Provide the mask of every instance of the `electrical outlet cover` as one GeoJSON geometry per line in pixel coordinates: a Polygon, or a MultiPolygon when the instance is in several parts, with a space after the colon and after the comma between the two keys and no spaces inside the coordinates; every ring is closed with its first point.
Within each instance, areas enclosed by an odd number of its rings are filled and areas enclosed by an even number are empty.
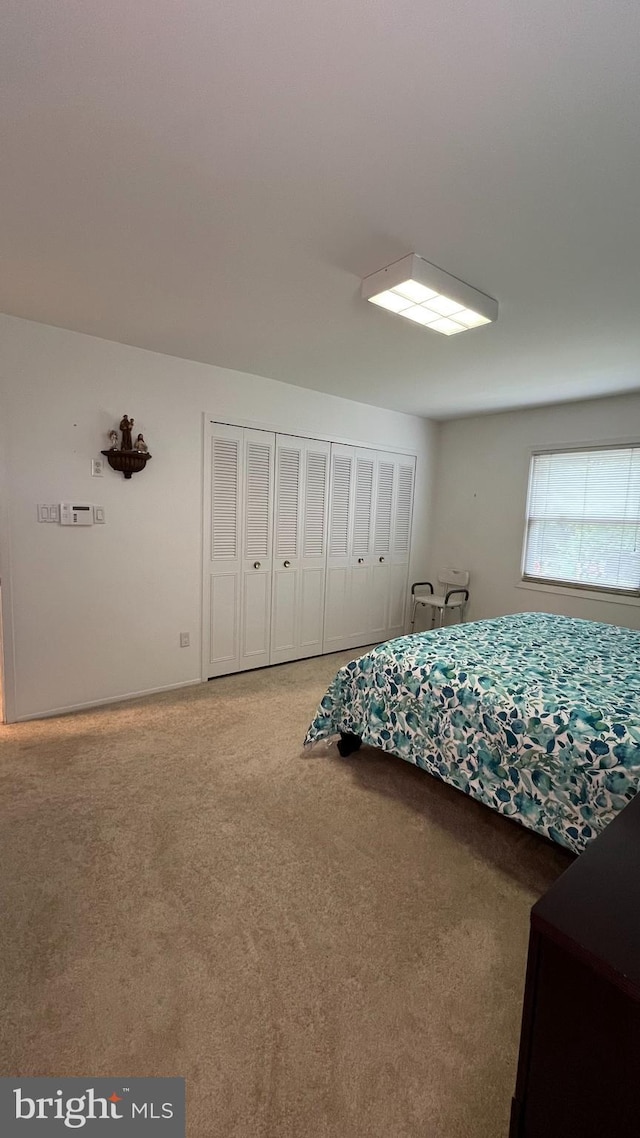
{"type": "Polygon", "coordinates": [[[104,473],[104,461],[101,459],[92,459],[92,476],[97,477],[102,477],[104,473]]]}

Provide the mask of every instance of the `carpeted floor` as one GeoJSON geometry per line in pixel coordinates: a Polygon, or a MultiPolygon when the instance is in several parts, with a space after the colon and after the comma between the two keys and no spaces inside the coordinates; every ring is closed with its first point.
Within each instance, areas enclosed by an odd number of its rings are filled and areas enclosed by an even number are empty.
{"type": "Polygon", "coordinates": [[[53,720],[0,728],[1,1075],[182,1075],[187,1078],[188,1138],[500,1138],[506,1134],[515,1073],[530,905],[570,862],[570,856],[410,766],[367,749],[344,761],[328,746],[303,755],[300,741],[328,681],[348,653],[220,679],[206,685],[53,720]]]}

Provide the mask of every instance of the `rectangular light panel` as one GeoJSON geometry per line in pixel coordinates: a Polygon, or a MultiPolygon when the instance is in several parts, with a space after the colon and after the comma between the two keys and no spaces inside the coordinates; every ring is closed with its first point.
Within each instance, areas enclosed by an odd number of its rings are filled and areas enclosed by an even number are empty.
{"type": "Polygon", "coordinates": [[[422,326],[449,336],[496,321],[499,307],[495,300],[445,272],[416,254],[410,255],[369,276],[362,281],[362,297],[373,303],[422,326]]]}

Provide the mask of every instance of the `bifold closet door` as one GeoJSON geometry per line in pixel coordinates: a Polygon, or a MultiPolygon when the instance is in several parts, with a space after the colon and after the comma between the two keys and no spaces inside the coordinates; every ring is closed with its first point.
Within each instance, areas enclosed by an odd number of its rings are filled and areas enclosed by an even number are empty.
{"type": "Polygon", "coordinates": [[[261,667],[270,663],[271,599],[275,435],[266,432],[244,429],[243,533],[243,548],[240,626],[240,670],[261,667]]]}
{"type": "Polygon", "coordinates": [[[356,648],[404,634],[414,485],[415,459],[405,456],[209,422],[206,436],[205,483],[203,637],[203,673],[210,677],[327,652],[356,648]]]}
{"type": "Polygon", "coordinates": [[[325,593],[324,652],[336,651],[370,643],[374,638],[372,634],[372,564],[376,453],[360,448],[332,443],[328,540],[327,581],[325,593]]]}
{"type": "Polygon", "coordinates": [[[348,594],[348,631],[351,641],[350,645],[355,647],[371,643],[374,638],[372,630],[372,611],[373,525],[375,502],[375,477],[376,453],[362,448],[355,448],[354,461],[353,516],[350,552],[350,568],[348,594]]]}
{"type": "Polygon", "coordinates": [[[396,467],[393,455],[377,454],[375,475],[376,491],[374,520],[373,561],[371,573],[371,600],[372,632],[374,639],[386,640],[388,637],[390,607],[392,527],[393,518],[394,492],[396,484],[396,467]]]}
{"type": "Polygon", "coordinates": [[[207,489],[209,508],[205,514],[204,547],[204,621],[203,650],[205,674],[209,677],[265,665],[270,662],[273,488],[275,436],[271,433],[209,422],[206,440],[205,468],[209,482],[207,489]]]}
{"type": "Polygon", "coordinates": [[[354,448],[344,445],[332,444],[329,505],[328,546],[325,599],[323,651],[328,653],[351,647],[350,622],[351,543],[353,520],[353,501],[355,458],[354,448]]]}
{"type": "Polygon", "coordinates": [[[334,444],[332,448],[324,648],[325,652],[355,648],[402,635],[404,630],[413,500],[415,460],[411,457],[334,444]]]}
{"type": "Polygon", "coordinates": [[[322,653],[326,557],[326,545],[330,444],[312,440],[277,434],[276,441],[271,645],[270,662],[278,663],[322,653]]]}
{"type": "Polygon", "coordinates": [[[392,516],[391,553],[388,592],[388,606],[386,640],[404,635],[408,596],[408,580],[414,496],[415,472],[415,459],[407,456],[394,456],[394,490],[392,516]]]}
{"type": "Polygon", "coordinates": [[[414,487],[415,460],[407,456],[380,453],[377,458],[374,537],[372,573],[372,639],[389,640],[404,634],[407,600],[408,578],[414,487]]]}

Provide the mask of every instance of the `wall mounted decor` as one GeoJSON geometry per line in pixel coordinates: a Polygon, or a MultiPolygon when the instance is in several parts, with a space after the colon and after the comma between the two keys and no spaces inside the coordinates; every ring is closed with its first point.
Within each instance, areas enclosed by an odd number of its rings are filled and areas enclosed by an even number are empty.
{"type": "Polygon", "coordinates": [[[111,468],[124,474],[125,479],[130,479],[133,473],[143,470],[148,460],[152,458],[142,434],[138,433],[135,443],[132,442],[132,433],[134,425],[134,419],[125,414],[122,418],[119,425],[122,435],[121,447],[118,447],[118,438],[116,430],[112,429],[109,433],[110,448],[100,451],[106,457],[111,468]]]}

